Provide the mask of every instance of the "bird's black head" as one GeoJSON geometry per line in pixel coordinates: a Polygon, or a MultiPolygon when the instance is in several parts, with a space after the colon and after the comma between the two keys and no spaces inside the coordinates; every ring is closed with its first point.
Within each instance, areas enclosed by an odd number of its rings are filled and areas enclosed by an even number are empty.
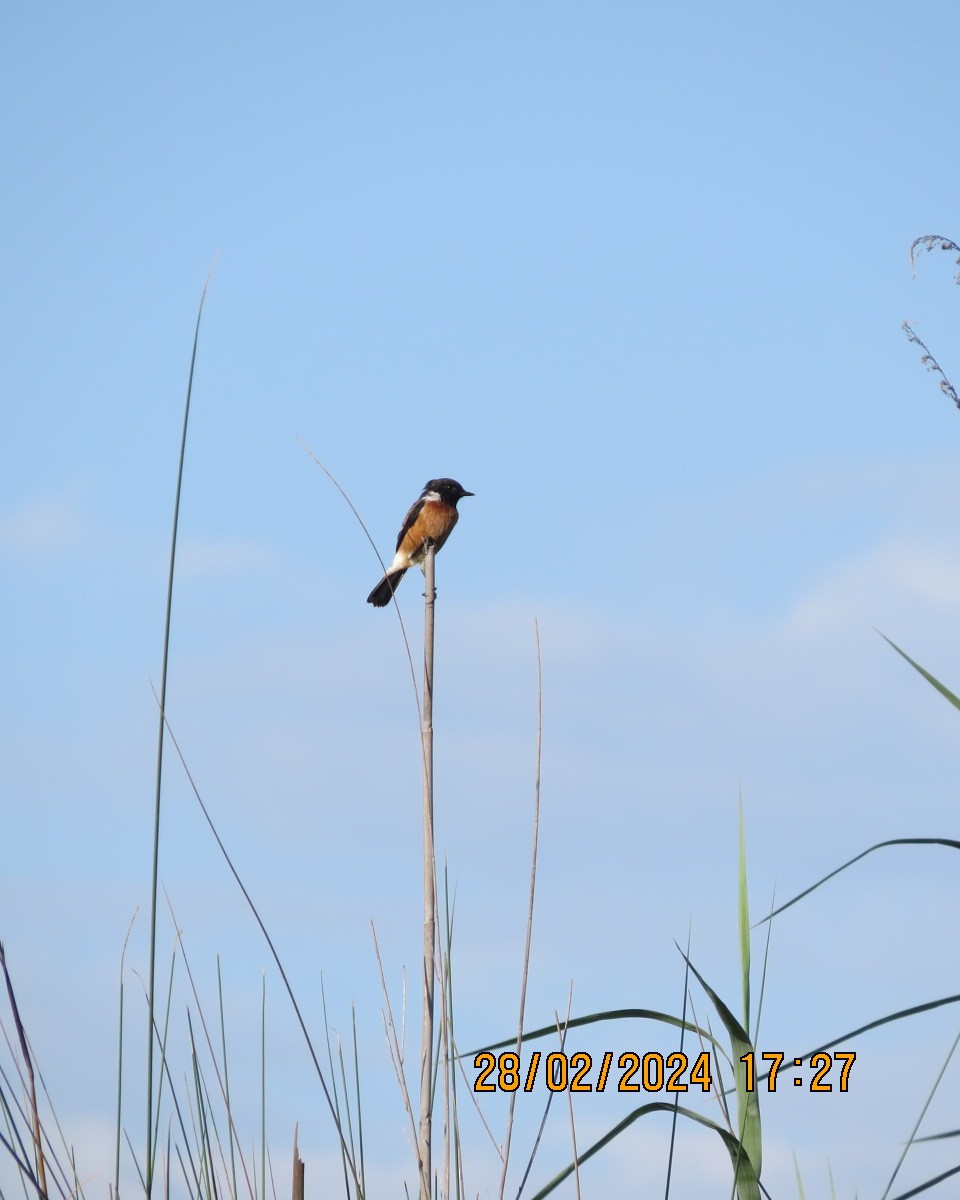
{"type": "Polygon", "coordinates": [[[428,481],[422,493],[422,498],[426,498],[431,492],[442,501],[455,506],[461,498],[475,495],[473,493],[465,490],[458,481],[448,478],[439,478],[428,481]]]}

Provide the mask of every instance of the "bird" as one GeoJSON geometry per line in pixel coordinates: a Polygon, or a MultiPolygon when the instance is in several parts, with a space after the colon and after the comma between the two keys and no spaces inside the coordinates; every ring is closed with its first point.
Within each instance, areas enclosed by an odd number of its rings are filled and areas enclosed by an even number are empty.
{"type": "Polygon", "coordinates": [[[460,499],[475,495],[463,488],[458,481],[448,478],[437,478],[427,482],[420,496],[407,512],[398,536],[395,557],[382,578],[367,597],[367,602],[377,608],[387,606],[398,584],[409,568],[423,562],[431,545],[439,552],[459,519],[457,504],[460,499]]]}

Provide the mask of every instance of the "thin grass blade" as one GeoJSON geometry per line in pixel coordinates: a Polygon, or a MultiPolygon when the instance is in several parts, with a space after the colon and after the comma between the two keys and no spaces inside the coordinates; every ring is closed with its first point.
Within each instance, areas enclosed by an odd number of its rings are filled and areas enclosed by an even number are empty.
{"type": "Polygon", "coordinates": [[[151,1199],[154,1161],[153,1081],[154,1067],[154,1014],[157,914],[159,883],[159,861],[160,827],[167,683],[178,530],[189,419],[201,320],[213,268],[211,268],[203,287],[197,313],[185,400],[172,527],[166,598],[159,698],[159,722],[157,746],[152,857],[149,968],[148,987],[148,1038],[146,1080],[147,1094],[146,1117],[146,1173],[145,1186],[146,1200],[151,1199]]]}
{"type": "Polygon", "coordinates": [[[901,838],[889,839],[875,844],[856,855],[786,902],[775,909],[757,924],[762,925],[785,911],[833,878],[875,851],[888,847],[906,845],[938,845],[960,851],[960,841],[948,838],[918,837],[914,838],[901,838]]]}
{"type": "Polygon", "coordinates": [[[738,916],[742,995],[743,1026],[749,1038],[751,1023],[751,1005],[750,982],[751,958],[749,907],[748,898],[745,840],[742,794],[739,805],[739,851],[738,874],[738,916]]]}
{"type": "MultiPolygon", "coordinates": [[[[739,1140],[726,1129],[702,1114],[682,1106],[677,1110],[680,1116],[696,1122],[715,1132],[722,1140],[738,1175],[743,1181],[743,1189],[739,1193],[742,1200],[761,1200],[761,1190],[756,1173],[752,1171],[749,1158],[739,1140]]],[[[658,1112],[672,1113],[676,1110],[673,1104],[661,1101],[656,1101],[641,1106],[622,1120],[579,1156],[578,1163],[582,1165],[642,1117],[658,1112]]],[[[530,1200],[543,1200],[574,1172],[576,1164],[571,1162],[543,1188],[534,1195],[530,1200]]]]}
{"type": "Polygon", "coordinates": [[[756,1089],[747,1089],[746,1068],[741,1057],[754,1053],[754,1048],[745,1029],[692,963],[687,960],[690,969],[710,999],[726,1030],[731,1044],[731,1056],[738,1106],[738,1125],[739,1139],[746,1158],[741,1172],[739,1161],[734,1163],[738,1200],[746,1200],[753,1195],[753,1187],[760,1174],[762,1162],[762,1146],[759,1101],[756,1089]]]}
{"type": "Polygon", "coordinates": [[[949,689],[907,654],[895,643],[888,638],[882,632],[878,631],[887,643],[929,683],[956,708],[960,710],[960,699],[949,689]]]}
{"type": "MultiPolygon", "coordinates": [[[[666,1024],[694,1034],[719,1049],[719,1043],[710,1032],[696,1024],[660,1011],[641,1008],[625,1008],[602,1011],[570,1019],[566,1028],[571,1029],[618,1020],[650,1020],[666,1024]]],[[[516,1037],[510,1037],[464,1053],[461,1057],[470,1058],[479,1053],[510,1047],[515,1047],[517,1043],[516,1037]]],[[[521,1041],[525,1043],[545,1037],[556,1035],[556,1026],[552,1025],[524,1032],[521,1041]]]]}

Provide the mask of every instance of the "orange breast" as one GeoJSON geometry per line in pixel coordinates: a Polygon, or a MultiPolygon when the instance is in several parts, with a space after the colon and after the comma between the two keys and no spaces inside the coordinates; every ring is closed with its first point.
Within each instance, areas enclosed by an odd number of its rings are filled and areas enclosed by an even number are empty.
{"type": "Polygon", "coordinates": [[[458,520],[458,511],[453,507],[438,501],[426,501],[412,526],[406,533],[401,542],[400,551],[409,557],[410,564],[418,564],[425,558],[427,541],[432,541],[439,551],[458,520]]]}

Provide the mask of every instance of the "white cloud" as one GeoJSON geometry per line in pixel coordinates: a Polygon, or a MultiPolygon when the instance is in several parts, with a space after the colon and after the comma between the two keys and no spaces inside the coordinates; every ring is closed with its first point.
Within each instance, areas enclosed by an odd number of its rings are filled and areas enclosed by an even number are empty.
{"type": "Polygon", "coordinates": [[[933,610],[931,614],[942,618],[952,611],[960,614],[960,564],[950,546],[901,539],[887,542],[861,555],[815,586],[794,604],[784,623],[784,632],[794,635],[821,634],[848,624],[852,620],[879,620],[882,614],[916,613],[918,606],[933,610]]]}
{"type": "Polygon", "coordinates": [[[184,537],[177,547],[177,571],[193,576],[218,576],[251,570],[269,564],[272,556],[267,547],[247,539],[235,538],[220,538],[184,537]]]}
{"type": "Polygon", "coordinates": [[[0,515],[0,548],[16,553],[32,555],[52,555],[75,549],[85,543],[89,535],[88,524],[75,499],[67,494],[55,493],[28,501],[0,515]]]}

